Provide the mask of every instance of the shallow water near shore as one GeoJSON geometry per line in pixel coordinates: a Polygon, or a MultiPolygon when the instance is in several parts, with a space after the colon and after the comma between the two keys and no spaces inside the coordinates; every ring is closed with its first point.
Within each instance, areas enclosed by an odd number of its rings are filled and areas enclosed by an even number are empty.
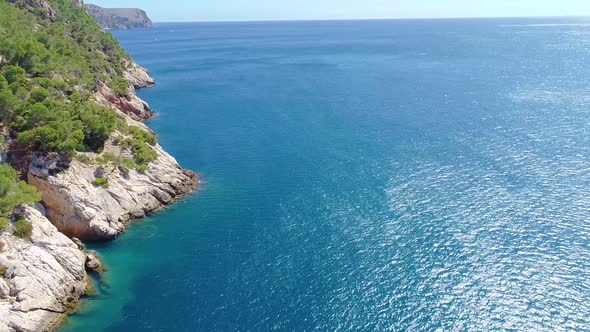
{"type": "Polygon", "coordinates": [[[585,19],[542,19],[435,20],[161,24],[152,29],[112,31],[129,53],[157,79],[159,85],[138,92],[160,114],[148,124],[159,134],[160,143],[185,167],[197,171],[204,181],[197,193],[131,227],[128,232],[111,243],[90,246],[100,252],[109,268],[98,284],[98,296],[88,300],[61,331],[333,331],[532,330],[537,331],[590,330],[590,72],[590,27],[585,19]]]}

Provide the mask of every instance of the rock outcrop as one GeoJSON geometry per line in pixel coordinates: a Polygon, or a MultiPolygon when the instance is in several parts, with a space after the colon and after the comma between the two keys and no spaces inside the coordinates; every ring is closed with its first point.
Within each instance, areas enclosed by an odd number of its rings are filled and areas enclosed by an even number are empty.
{"type": "Polygon", "coordinates": [[[149,72],[144,68],[138,65],[135,62],[131,61],[127,63],[127,69],[124,74],[124,77],[130,82],[134,89],[145,88],[155,84],[155,80],[149,76],[149,72]]]}
{"type": "MultiPolygon", "coordinates": [[[[191,172],[182,169],[173,157],[167,153],[158,144],[154,148],[158,155],[158,159],[150,164],[145,172],[130,170],[126,175],[118,171],[86,164],[77,160],[72,160],[68,169],[52,175],[52,169],[59,163],[59,159],[33,158],[28,175],[28,183],[37,187],[41,193],[48,217],[59,230],[69,236],[92,241],[112,239],[124,231],[128,222],[140,218],[169,204],[179,197],[192,191],[196,184],[196,176],[191,172]],[[92,181],[99,175],[108,180],[108,188],[93,186],[92,181]]],[[[118,148],[108,141],[104,149],[110,151],[118,148]]]]}
{"type": "Polygon", "coordinates": [[[131,29],[136,28],[151,27],[153,24],[145,11],[137,8],[104,8],[87,3],[86,8],[89,14],[93,16],[99,25],[104,29],[131,29]]]}
{"type": "Polygon", "coordinates": [[[97,91],[95,94],[95,100],[100,104],[104,106],[110,107],[121,112],[137,121],[144,121],[153,117],[155,113],[151,109],[147,103],[136,96],[135,89],[145,88],[155,84],[155,80],[149,76],[148,71],[131,60],[127,65],[128,67],[123,76],[130,82],[129,91],[126,95],[120,95],[116,93],[104,83],[100,83],[97,91]]]}
{"type": "Polygon", "coordinates": [[[0,251],[0,265],[5,272],[0,277],[0,331],[45,331],[51,329],[67,313],[73,308],[87,287],[87,277],[85,271],[85,255],[73,242],[60,232],[38,211],[31,207],[23,207],[20,213],[34,226],[31,239],[22,239],[15,236],[8,231],[1,232],[0,237],[3,247],[0,251]]]}
{"type": "Polygon", "coordinates": [[[149,119],[154,116],[155,113],[151,110],[148,104],[135,95],[134,90],[130,90],[130,92],[125,95],[120,95],[116,93],[105,84],[99,83],[98,91],[95,94],[95,98],[97,103],[117,110],[137,121],[144,121],[149,119]]]}

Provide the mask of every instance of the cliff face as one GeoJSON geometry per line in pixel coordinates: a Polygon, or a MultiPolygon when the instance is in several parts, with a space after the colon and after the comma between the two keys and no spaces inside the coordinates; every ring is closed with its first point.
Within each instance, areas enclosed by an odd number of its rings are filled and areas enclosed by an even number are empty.
{"type": "Polygon", "coordinates": [[[153,23],[147,15],[145,11],[137,8],[104,8],[90,4],[85,5],[87,10],[95,19],[103,29],[127,29],[147,27],[151,27],[153,23]]]}
{"type": "Polygon", "coordinates": [[[23,216],[33,224],[33,231],[31,240],[19,238],[6,231],[0,234],[0,240],[3,245],[0,255],[0,264],[6,271],[0,281],[0,331],[44,331],[50,328],[60,320],[62,316],[72,308],[86,289],[87,283],[84,265],[85,261],[85,256],[72,241],[62,234],[38,211],[31,207],[25,207],[22,212],[23,216]]]}
{"type": "MultiPolygon", "coordinates": [[[[36,158],[31,164],[27,181],[41,192],[48,217],[59,230],[67,235],[93,241],[111,239],[122,233],[129,221],[140,218],[169,204],[175,199],[193,190],[196,183],[196,177],[190,172],[182,169],[173,158],[159,146],[155,146],[159,158],[148,166],[148,170],[141,172],[130,169],[126,175],[115,168],[91,165],[75,160],[71,161],[69,168],[54,175],[49,175],[60,160],[36,158]],[[98,173],[109,182],[108,188],[94,186],[92,182],[98,173]]],[[[117,147],[110,140],[105,147],[106,151],[119,152],[117,147]]]]}
{"type": "Polygon", "coordinates": [[[147,103],[136,96],[135,89],[148,87],[155,84],[155,80],[150,77],[146,69],[138,65],[132,61],[126,63],[128,68],[123,75],[130,83],[128,93],[124,95],[120,95],[116,93],[104,83],[100,83],[98,91],[94,95],[97,103],[114,109],[123,113],[132,119],[138,121],[144,121],[149,119],[155,115],[147,103]]]}

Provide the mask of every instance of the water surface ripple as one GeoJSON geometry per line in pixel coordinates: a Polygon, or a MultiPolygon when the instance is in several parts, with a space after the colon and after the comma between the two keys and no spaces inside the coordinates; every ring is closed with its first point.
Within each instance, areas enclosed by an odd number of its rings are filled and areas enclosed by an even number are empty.
{"type": "Polygon", "coordinates": [[[205,181],[196,195],[138,225],[113,243],[96,246],[103,254],[110,269],[99,285],[100,296],[86,302],[84,309],[72,318],[65,331],[501,331],[590,331],[590,27],[584,19],[493,19],[487,20],[381,21],[161,24],[149,30],[115,31],[115,35],[140,63],[149,68],[160,85],[139,92],[160,114],[149,125],[159,133],[161,144],[185,166],[199,171],[205,181]]]}

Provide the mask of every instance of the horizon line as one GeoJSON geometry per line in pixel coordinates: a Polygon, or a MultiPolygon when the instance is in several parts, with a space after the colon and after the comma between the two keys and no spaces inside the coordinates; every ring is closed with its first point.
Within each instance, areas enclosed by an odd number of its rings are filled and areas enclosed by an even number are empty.
{"type": "Polygon", "coordinates": [[[450,20],[473,19],[505,19],[522,18],[520,19],[535,18],[540,19],[544,18],[548,19],[571,18],[583,18],[590,19],[590,15],[560,15],[556,16],[546,15],[539,15],[523,16],[520,15],[516,16],[468,16],[446,17],[415,17],[383,18],[338,18],[316,19],[255,19],[233,20],[232,19],[226,20],[204,20],[186,21],[182,20],[174,21],[154,21],[153,24],[182,23],[246,23],[283,22],[315,22],[338,21],[380,21],[403,20],[450,20]]]}

